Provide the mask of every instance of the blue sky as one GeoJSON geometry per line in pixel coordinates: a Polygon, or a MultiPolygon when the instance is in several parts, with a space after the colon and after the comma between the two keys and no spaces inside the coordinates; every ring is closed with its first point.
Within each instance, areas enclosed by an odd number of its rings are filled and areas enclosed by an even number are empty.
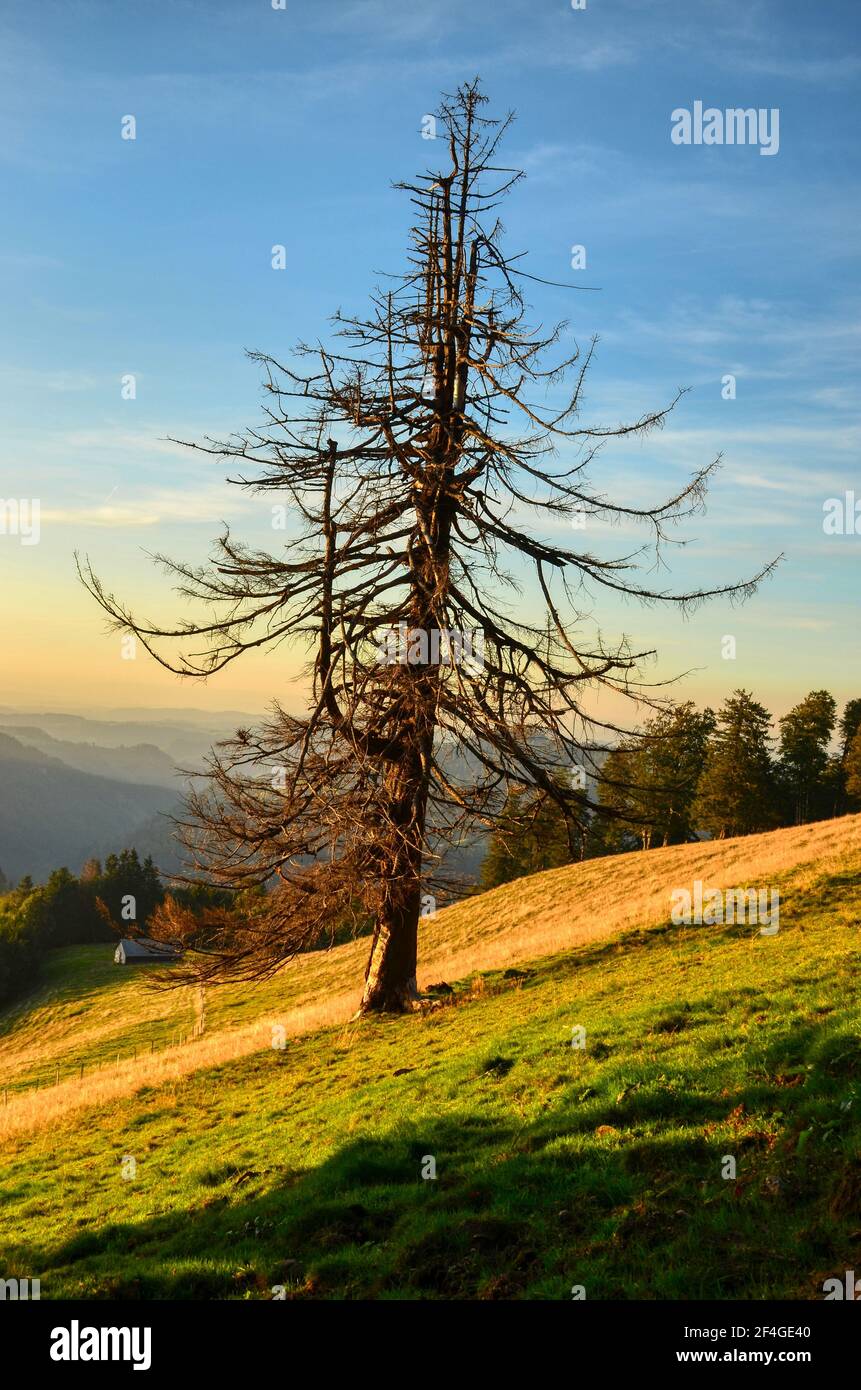
{"type": "MultiPolygon", "coordinates": [[[[283,12],[266,1],[5,4],[0,14],[0,498],[40,498],[43,522],[38,546],[0,534],[4,666],[0,703],[263,706],[272,693],[301,705],[295,662],[285,651],[239,664],[202,688],[182,686],[143,659],[127,663],[73,576],[71,551],[85,549],[111,586],[152,614],[171,615],[175,606],[144,550],[202,559],[223,518],[248,540],[271,545],[270,498],[251,499],[224,484],[219,467],[164,443],[163,436],[221,435],[257,421],[261,391],[245,347],[287,357],[292,343],[326,336],[332,310],[361,310],[379,272],[401,268],[410,207],[389,185],[437,161],[420,125],[443,91],[480,72],[495,112],[518,111],[505,156],[529,175],[504,209],[510,251],[528,250],[532,273],[600,288],[587,294],[533,285],[533,319],[569,318],[571,339],[602,338],[587,392],[584,423],[612,425],[669,400],[679,385],[691,388],[661,435],[606,452],[592,480],[617,498],[660,499],[719,451],[725,458],[706,513],[679,533],[691,542],[656,582],[688,587],[746,576],[781,551],[786,563],[744,609],[716,603],[690,619],[595,597],[600,628],[660,652],[655,677],[692,670],[679,694],[714,703],[739,684],[753,689],[778,715],[812,686],[829,686],[840,700],[861,693],[857,612],[861,535],[824,535],[823,501],[861,487],[859,463],[859,6],[846,0],[591,0],[578,12],[562,1],[397,4],[370,0],[288,0],[283,12]],[[779,109],[779,153],[765,158],[755,146],[677,146],[670,140],[671,112],[700,100],[707,106],[779,109]],[[586,246],[587,268],[570,270],[571,245],[586,246]],[[121,399],[121,377],[136,374],[136,400],[121,399]],[[271,246],[286,246],[286,270],[271,269],[271,246]],[[736,635],[736,660],[721,658],[721,638],[736,635]],[[132,114],[137,139],[121,140],[121,118],[132,114]],[[724,375],[736,376],[736,399],[721,399],[724,375]]],[[[631,546],[631,535],[595,529],[588,542],[606,555],[631,546]]]]}

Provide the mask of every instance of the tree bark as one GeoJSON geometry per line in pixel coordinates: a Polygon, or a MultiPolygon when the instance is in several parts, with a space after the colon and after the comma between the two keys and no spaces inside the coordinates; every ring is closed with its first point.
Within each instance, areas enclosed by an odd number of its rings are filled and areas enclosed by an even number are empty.
{"type": "Polygon", "coordinates": [[[416,979],[418,922],[420,917],[422,854],[428,785],[421,758],[414,756],[407,767],[393,769],[392,809],[397,838],[393,844],[388,873],[384,879],[384,896],[375,924],[371,949],[366,970],[360,1012],[409,1012],[417,1007],[418,995],[416,979]]]}
{"type": "Polygon", "coordinates": [[[365,978],[365,985],[360,1008],[360,1013],[379,1012],[409,1012],[417,1006],[418,998],[416,979],[418,912],[418,901],[414,907],[408,900],[400,903],[390,902],[377,920],[365,978]]]}

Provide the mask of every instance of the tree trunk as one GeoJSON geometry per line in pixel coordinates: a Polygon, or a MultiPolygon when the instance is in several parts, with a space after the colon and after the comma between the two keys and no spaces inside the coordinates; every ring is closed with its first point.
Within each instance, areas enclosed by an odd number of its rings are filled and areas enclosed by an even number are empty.
{"type": "Polygon", "coordinates": [[[385,883],[383,901],[377,916],[367,968],[360,1012],[408,1012],[416,1007],[418,997],[416,980],[418,923],[420,914],[422,853],[427,786],[421,774],[413,781],[402,771],[399,780],[406,795],[406,806],[401,802],[399,806],[398,827],[401,832],[391,862],[391,871],[385,883]]]}
{"type": "Polygon", "coordinates": [[[418,899],[414,906],[408,902],[389,904],[376,923],[371,951],[367,967],[360,1012],[407,1012],[415,1009],[418,999],[416,980],[418,914],[418,899]]]}
{"type": "MultiPolygon", "coordinates": [[[[439,666],[404,667],[400,759],[391,769],[388,779],[392,834],[383,879],[383,901],[377,917],[360,1012],[406,1012],[417,1008],[416,962],[428,795],[437,717],[439,666]]],[[[451,553],[451,530],[454,505],[451,488],[462,448],[464,428],[461,412],[466,396],[471,319],[477,271],[478,244],[472,243],[463,303],[451,324],[448,297],[458,298],[450,282],[445,285],[446,303],[432,314],[433,328],[442,327],[434,352],[435,416],[415,505],[420,537],[410,555],[412,590],[408,626],[429,636],[445,613],[451,553]]],[[[450,188],[444,187],[443,260],[451,276],[452,228],[450,188]]],[[[460,210],[461,228],[465,219],[465,202],[460,210]]]]}
{"type": "Polygon", "coordinates": [[[407,1012],[417,1008],[418,996],[416,979],[418,922],[420,914],[422,878],[430,757],[434,739],[433,696],[436,675],[427,669],[419,673],[407,672],[418,716],[411,725],[409,741],[412,746],[405,760],[391,769],[389,777],[393,837],[388,856],[387,872],[383,874],[383,899],[377,916],[365,978],[365,985],[359,1012],[407,1012]]]}

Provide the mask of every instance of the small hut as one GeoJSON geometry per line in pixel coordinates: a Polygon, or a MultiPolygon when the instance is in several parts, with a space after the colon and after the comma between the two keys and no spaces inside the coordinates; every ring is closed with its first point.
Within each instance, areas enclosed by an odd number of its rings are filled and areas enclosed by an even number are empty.
{"type": "Polygon", "coordinates": [[[128,965],[155,961],[161,962],[177,960],[181,953],[180,948],[169,943],[156,941],[145,937],[121,939],[114,953],[114,963],[128,965]]]}

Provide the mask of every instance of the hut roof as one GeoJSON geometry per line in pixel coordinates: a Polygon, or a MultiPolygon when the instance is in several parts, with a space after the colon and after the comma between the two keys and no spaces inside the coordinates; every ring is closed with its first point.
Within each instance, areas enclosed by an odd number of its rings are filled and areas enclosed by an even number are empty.
{"type": "Polygon", "coordinates": [[[179,955],[180,951],[178,947],[169,943],[155,941],[149,938],[141,937],[137,938],[123,938],[119,943],[125,958],[151,959],[172,959],[179,955]]]}

